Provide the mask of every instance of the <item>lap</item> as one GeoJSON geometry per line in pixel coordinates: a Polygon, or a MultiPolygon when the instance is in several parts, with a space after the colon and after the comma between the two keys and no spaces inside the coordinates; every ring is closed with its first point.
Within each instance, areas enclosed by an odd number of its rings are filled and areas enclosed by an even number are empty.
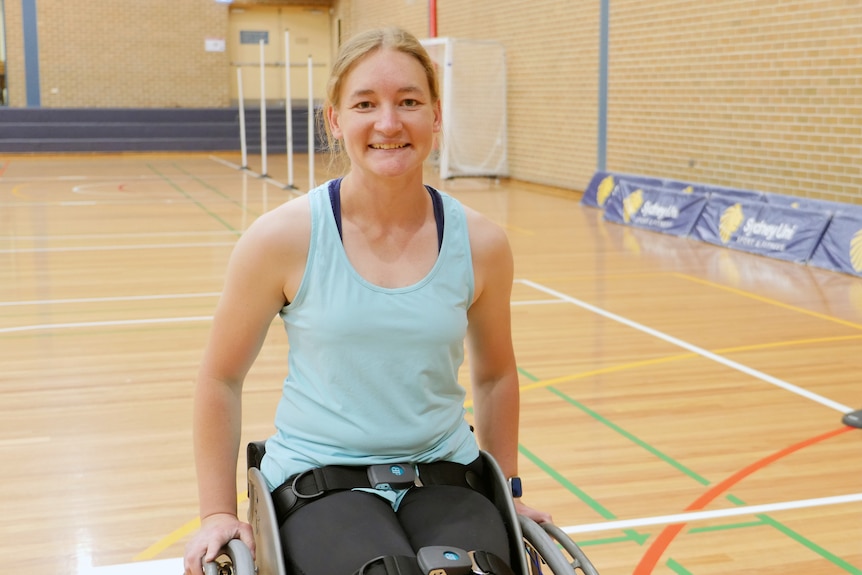
{"type": "Polygon", "coordinates": [[[450,545],[469,550],[481,549],[493,553],[506,560],[510,559],[505,526],[493,503],[479,493],[467,488],[441,485],[414,488],[405,495],[396,513],[389,502],[371,493],[360,491],[343,491],[326,496],[305,505],[289,516],[279,530],[288,569],[298,575],[351,575],[367,562],[376,557],[390,555],[415,556],[419,548],[434,545],[450,545]]]}

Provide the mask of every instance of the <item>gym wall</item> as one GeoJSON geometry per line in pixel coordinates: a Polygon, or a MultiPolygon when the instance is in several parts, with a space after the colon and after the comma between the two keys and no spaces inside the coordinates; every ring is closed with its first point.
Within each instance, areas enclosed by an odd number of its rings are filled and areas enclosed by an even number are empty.
{"type": "MultiPolygon", "coordinates": [[[[508,62],[509,168],[512,178],[582,191],[599,165],[599,89],[600,9],[604,1],[610,6],[608,85],[605,170],[621,173],[639,174],[820,199],[862,203],[862,5],[862,0],[724,0],[716,3],[692,0],[533,0],[437,0],[437,35],[503,41],[508,62]]],[[[228,106],[229,63],[225,54],[203,52],[204,38],[226,34],[228,6],[214,0],[126,2],[103,0],[38,0],[41,90],[43,107],[208,107],[228,106]]],[[[306,1],[331,8],[333,46],[356,30],[383,24],[401,24],[420,37],[429,36],[429,2],[425,0],[333,0],[329,3],[306,1]]],[[[7,68],[11,106],[25,106],[21,0],[6,0],[7,68]]],[[[302,3],[269,1],[265,4],[298,5],[302,3]]]]}

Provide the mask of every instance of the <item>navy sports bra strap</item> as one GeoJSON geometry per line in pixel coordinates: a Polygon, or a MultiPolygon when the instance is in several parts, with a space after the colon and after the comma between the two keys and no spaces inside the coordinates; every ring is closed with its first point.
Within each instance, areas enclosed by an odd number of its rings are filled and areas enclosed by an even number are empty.
{"type": "MultiPolygon", "coordinates": [[[[438,254],[442,247],[444,228],[444,213],[442,197],[436,189],[426,185],[426,188],[431,196],[437,229],[438,245],[438,254]]],[[[339,235],[343,243],[342,221],[341,214],[340,191],[341,178],[331,180],[329,188],[329,194],[331,206],[336,223],[339,235]]]]}

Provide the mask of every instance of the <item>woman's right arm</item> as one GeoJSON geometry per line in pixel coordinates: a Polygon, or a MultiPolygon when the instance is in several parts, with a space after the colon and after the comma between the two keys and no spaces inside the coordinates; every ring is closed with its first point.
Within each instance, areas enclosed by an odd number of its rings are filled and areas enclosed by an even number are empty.
{"type": "Polygon", "coordinates": [[[202,562],[214,560],[223,546],[231,539],[240,538],[253,550],[254,544],[250,526],[238,519],[236,474],[241,433],[241,397],[243,382],[261,348],[274,317],[299,285],[307,253],[309,226],[301,198],[260,217],[237,242],[229,261],[223,290],[216,309],[195,387],[193,421],[194,448],[200,507],[201,529],[186,546],[185,571],[186,575],[202,575],[202,562]]]}

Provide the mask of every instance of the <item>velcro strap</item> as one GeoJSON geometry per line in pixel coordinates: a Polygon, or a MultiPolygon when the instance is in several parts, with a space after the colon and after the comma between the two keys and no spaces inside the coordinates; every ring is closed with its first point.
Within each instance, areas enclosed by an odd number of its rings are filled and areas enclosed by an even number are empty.
{"type": "Polygon", "coordinates": [[[404,556],[381,556],[368,562],[359,569],[354,575],[425,575],[421,571],[415,558],[404,556]]]}
{"type": "Polygon", "coordinates": [[[471,552],[471,556],[475,567],[479,569],[478,573],[486,575],[514,575],[514,571],[506,562],[496,555],[485,551],[479,550],[471,552]]]}

